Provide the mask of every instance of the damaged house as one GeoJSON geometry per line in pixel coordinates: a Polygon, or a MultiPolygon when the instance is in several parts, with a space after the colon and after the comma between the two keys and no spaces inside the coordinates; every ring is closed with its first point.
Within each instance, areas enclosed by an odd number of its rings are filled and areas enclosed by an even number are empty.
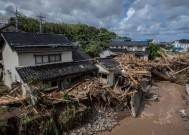
{"type": "Polygon", "coordinates": [[[98,59],[97,60],[97,61],[95,65],[99,68],[99,76],[103,82],[108,84],[110,86],[114,86],[115,84],[115,79],[116,81],[121,74],[121,68],[119,68],[119,63],[113,59],[111,58],[100,58],[98,59]]]}
{"type": "Polygon", "coordinates": [[[87,78],[89,76],[96,76],[98,72],[98,68],[92,64],[90,61],[85,59],[86,55],[81,52],[76,46],[73,46],[71,42],[67,40],[67,38],[62,35],[50,34],[29,33],[13,32],[3,32],[1,35],[0,46],[1,44],[3,67],[3,81],[10,89],[15,82],[19,82],[23,90],[27,89],[29,83],[36,82],[36,85],[41,88],[45,88],[50,90],[56,88],[63,89],[68,88],[72,85],[83,79],[87,78]]]}

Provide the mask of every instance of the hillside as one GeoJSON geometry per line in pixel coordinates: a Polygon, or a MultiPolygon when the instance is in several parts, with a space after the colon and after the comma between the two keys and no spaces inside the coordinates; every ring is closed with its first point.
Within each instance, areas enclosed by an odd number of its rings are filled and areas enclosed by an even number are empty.
{"type": "MultiPolygon", "coordinates": [[[[117,36],[115,33],[111,32],[104,28],[100,28],[100,29],[93,26],[89,26],[84,24],[75,24],[57,23],[52,23],[47,22],[43,23],[43,33],[49,33],[62,34],[66,36],[69,40],[74,41],[96,41],[109,42],[111,39],[116,37],[117,36]]],[[[22,29],[27,32],[39,32],[39,24],[38,20],[31,18],[23,16],[19,17],[19,28],[22,29]]],[[[10,19],[12,23],[16,23],[15,22],[14,18],[12,18],[10,19]]]]}
{"type": "Polygon", "coordinates": [[[189,43],[189,39],[182,39],[177,41],[181,42],[179,43],[189,43]]]}

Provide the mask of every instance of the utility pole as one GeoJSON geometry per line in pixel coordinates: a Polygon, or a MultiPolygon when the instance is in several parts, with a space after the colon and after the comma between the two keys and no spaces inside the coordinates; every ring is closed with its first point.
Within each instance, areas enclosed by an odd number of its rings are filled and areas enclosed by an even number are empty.
{"type": "Polygon", "coordinates": [[[18,17],[22,14],[19,12],[18,11],[16,6],[16,10],[17,11],[13,12],[15,16],[16,24],[16,31],[18,31],[18,17]]]}
{"type": "Polygon", "coordinates": [[[45,17],[41,15],[41,12],[39,16],[36,16],[39,18],[40,28],[40,33],[42,33],[42,22],[44,21],[45,17]]]}

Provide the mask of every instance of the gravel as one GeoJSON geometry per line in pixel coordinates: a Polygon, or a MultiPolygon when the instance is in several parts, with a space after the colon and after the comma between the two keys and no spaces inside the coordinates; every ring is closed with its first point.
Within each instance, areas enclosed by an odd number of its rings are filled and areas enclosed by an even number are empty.
{"type": "MultiPolygon", "coordinates": [[[[103,111],[100,109],[91,109],[93,110],[87,113],[88,118],[87,119],[84,123],[84,124],[79,127],[76,128],[69,133],[69,135],[92,135],[98,133],[96,132],[101,132],[106,130],[110,130],[111,131],[113,127],[114,127],[118,124],[115,116],[116,114],[113,110],[109,109],[108,111],[106,110],[107,111],[103,111]]],[[[68,135],[68,133],[63,133],[64,135],[68,135]]]]}

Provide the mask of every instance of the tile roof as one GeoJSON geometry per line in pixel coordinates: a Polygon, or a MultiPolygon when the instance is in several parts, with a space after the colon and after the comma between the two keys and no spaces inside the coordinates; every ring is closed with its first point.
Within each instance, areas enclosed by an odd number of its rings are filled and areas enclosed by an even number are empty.
{"type": "Polygon", "coordinates": [[[72,57],[74,61],[78,61],[90,59],[92,58],[84,52],[79,48],[75,49],[72,51],[72,57]]]}
{"type": "Polygon", "coordinates": [[[72,47],[72,43],[65,37],[63,35],[49,34],[32,33],[20,32],[2,32],[2,35],[9,44],[12,49],[18,51],[36,50],[41,49],[49,49],[54,50],[66,47],[72,47]]]}
{"type": "Polygon", "coordinates": [[[118,55],[114,53],[109,50],[106,50],[101,53],[100,54],[100,58],[112,57],[118,55]]]}
{"type": "Polygon", "coordinates": [[[140,46],[147,46],[150,44],[146,41],[112,41],[108,44],[111,46],[117,45],[122,46],[137,46],[135,45],[140,46]]]}
{"type": "Polygon", "coordinates": [[[117,67],[115,66],[119,66],[119,63],[115,60],[111,58],[101,58],[97,60],[99,63],[109,69],[112,68],[117,67]]]}
{"type": "Polygon", "coordinates": [[[24,82],[28,82],[32,79],[30,78],[34,78],[38,81],[44,81],[61,78],[62,77],[75,74],[79,74],[84,73],[96,71],[95,72],[99,71],[97,70],[99,69],[88,61],[82,61],[80,62],[74,62],[60,63],[50,64],[34,66],[24,67],[17,67],[16,69],[19,74],[24,82]]]}
{"type": "Polygon", "coordinates": [[[16,31],[16,25],[12,24],[14,23],[10,23],[2,27],[0,27],[0,31],[1,31],[6,28],[10,26],[14,26],[16,31]]]}

